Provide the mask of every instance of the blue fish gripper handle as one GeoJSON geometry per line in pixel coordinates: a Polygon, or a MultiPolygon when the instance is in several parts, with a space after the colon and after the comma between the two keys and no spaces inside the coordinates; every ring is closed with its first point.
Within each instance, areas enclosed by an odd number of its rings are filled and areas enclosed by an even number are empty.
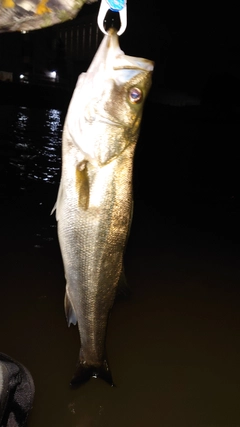
{"type": "Polygon", "coordinates": [[[126,2],[126,0],[107,0],[108,6],[109,4],[109,9],[114,12],[119,12],[124,9],[126,2]]]}

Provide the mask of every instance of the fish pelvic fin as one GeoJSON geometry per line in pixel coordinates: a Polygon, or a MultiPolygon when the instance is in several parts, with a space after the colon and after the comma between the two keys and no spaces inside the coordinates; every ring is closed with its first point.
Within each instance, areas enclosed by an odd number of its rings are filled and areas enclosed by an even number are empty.
{"type": "Polygon", "coordinates": [[[76,388],[81,385],[85,383],[90,379],[93,377],[94,378],[100,378],[106,382],[112,387],[114,387],[115,386],[113,382],[112,376],[106,360],[106,358],[100,366],[88,365],[85,361],[81,362],[78,362],[76,370],[74,375],[70,383],[70,387],[76,388]]]}
{"type": "Polygon", "coordinates": [[[77,323],[77,317],[74,310],[73,306],[68,295],[67,290],[66,291],[64,301],[64,305],[66,318],[67,320],[68,326],[69,328],[71,324],[76,325],[77,323]]]}

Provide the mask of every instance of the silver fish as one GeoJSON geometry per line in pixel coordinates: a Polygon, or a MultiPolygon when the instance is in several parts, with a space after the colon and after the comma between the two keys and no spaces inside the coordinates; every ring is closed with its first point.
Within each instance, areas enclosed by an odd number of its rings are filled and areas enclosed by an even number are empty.
{"type": "Polygon", "coordinates": [[[68,325],[78,323],[81,344],[78,364],[75,375],[71,381],[72,385],[85,382],[91,377],[100,377],[112,385],[113,383],[106,357],[105,340],[109,313],[114,301],[119,281],[123,273],[123,254],[130,225],[132,212],[132,172],[134,152],[138,136],[144,102],[151,85],[151,76],[153,69],[153,62],[145,59],[126,56],[119,47],[118,38],[115,30],[111,29],[104,38],[87,72],[80,75],[66,116],[63,133],[62,156],[62,174],[56,206],[56,216],[58,223],[58,234],[66,278],[65,310],[68,325]]]}

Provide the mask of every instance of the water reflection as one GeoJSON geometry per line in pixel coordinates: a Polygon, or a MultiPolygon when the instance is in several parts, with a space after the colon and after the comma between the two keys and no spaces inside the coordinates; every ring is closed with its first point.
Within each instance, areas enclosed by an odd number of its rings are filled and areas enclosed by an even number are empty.
{"type": "Polygon", "coordinates": [[[49,109],[51,110],[46,110],[46,127],[49,128],[52,133],[53,134],[59,131],[59,128],[61,128],[61,115],[59,110],[53,109],[49,109]]]}
{"type": "Polygon", "coordinates": [[[23,218],[28,227],[32,226],[33,248],[42,248],[50,244],[56,237],[56,223],[55,216],[50,214],[56,200],[56,196],[60,178],[61,158],[61,142],[64,117],[60,110],[52,109],[37,109],[18,106],[1,106],[0,115],[3,124],[0,128],[0,185],[1,213],[8,218],[8,212],[21,211],[21,205],[24,209],[23,218]],[[39,219],[34,221],[34,216],[39,219]]]}
{"type": "Polygon", "coordinates": [[[30,110],[26,107],[20,107],[20,108],[17,114],[16,126],[14,130],[17,134],[19,137],[19,133],[27,131],[26,130],[27,124],[29,117],[28,110],[30,110]]]}
{"type": "Polygon", "coordinates": [[[61,161],[61,151],[62,121],[61,112],[55,109],[41,110],[35,110],[20,106],[12,125],[15,142],[15,153],[10,159],[10,164],[15,170],[23,184],[20,189],[26,189],[24,185],[28,185],[28,180],[33,180],[49,184],[56,184],[59,180],[61,161]]]}

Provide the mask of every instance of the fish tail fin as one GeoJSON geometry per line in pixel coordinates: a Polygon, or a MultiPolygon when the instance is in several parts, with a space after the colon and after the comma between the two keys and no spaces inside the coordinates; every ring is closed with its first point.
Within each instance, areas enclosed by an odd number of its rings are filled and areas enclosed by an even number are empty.
{"type": "Polygon", "coordinates": [[[71,381],[70,385],[75,388],[86,382],[93,377],[94,378],[101,378],[113,387],[114,385],[111,373],[107,363],[106,358],[100,366],[88,365],[85,361],[81,362],[78,362],[77,368],[73,377],[71,381]]]}

